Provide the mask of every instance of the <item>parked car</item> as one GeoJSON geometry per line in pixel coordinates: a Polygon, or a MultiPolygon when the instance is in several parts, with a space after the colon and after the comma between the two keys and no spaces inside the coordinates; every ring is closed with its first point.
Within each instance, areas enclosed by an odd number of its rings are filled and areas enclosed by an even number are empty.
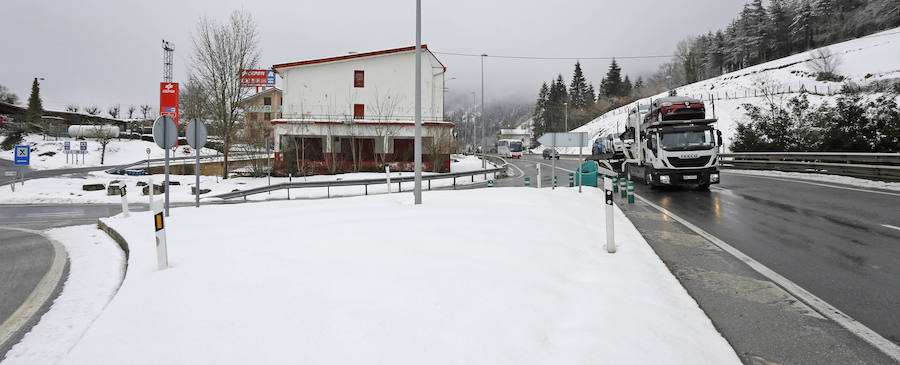
{"type": "Polygon", "coordinates": [[[554,158],[559,159],[559,154],[557,150],[550,148],[548,148],[543,150],[543,154],[542,155],[543,159],[552,159],[554,158]]]}

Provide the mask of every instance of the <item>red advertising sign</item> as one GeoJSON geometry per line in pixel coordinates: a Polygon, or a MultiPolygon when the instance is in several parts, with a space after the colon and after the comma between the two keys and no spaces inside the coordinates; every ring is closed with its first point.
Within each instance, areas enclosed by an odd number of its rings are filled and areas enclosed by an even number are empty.
{"type": "Polygon", "coordinates": [[[240,86],[257,86],[261,87],[268,86],[275,86],[275,75],[273,70],[259,69],[248,69],[241,71],[240,82],[240,86]]]}
{"type": "Polygon", "coordinates": [[[177,126],[179,122],[178,118],[179,112],[178,108],[179,100],[179,84],[174,82],[170,83],[162,82],[160,85],[160,106],[159,115],[170,115],[174,120],[177,126]]]}

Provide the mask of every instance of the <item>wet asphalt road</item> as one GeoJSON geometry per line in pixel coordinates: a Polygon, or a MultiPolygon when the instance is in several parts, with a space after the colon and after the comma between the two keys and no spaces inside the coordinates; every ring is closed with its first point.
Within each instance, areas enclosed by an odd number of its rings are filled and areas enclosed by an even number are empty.
{"type": "MultiPolygon", "coordinates": [[[[836,307],[893,342],[900,344],[900,230],[900,192],[857,191],[821,183],[811,184],[788,179],[777,179],[736,174],[725,171],[722,175],[722,183],[705,192],[684,188],[671,188],[652,190],[639,181],[635,182],[635,193],[669,210],[728,243],[836,307]]],[[[529,157],[511,162],[533,177],[535,162],[548,163],[539,157],[529,157]]],[[[557,165],[572,171],[579,165],[579,161],[562,159],[557,165]]],[[[502,186],[522,186],[521,176],[507,179],[502,186]]]]}

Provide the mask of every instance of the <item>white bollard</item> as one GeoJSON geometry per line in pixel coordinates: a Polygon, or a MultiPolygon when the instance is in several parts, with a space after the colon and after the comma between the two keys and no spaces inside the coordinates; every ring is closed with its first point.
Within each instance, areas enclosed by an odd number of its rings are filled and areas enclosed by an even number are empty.
{"type": "Polygon", "coordinates": [[[149,201],[149,206],[148,210],[152,212],[155,211],[154,202],[154,194],[153,181],[152,177],[149,177],[148,182],[148,189],[149,195],[148,193],[149,201]]]}
{"type": "Polygon", "coordinates": [[[387,193],[390,194],[391,192],[390,172],[390,171],[388,166],[385,166],[386,179],[387,185],[387,193]]]}
{"type": "Polygon", "coordinates": [[[124,184],[121,188],[121,194],[120,192],[122,206],[123,216],[127,218],[130,214],[126,195],[126,187],[124,184]]]}
{"type": "Polygon", "coordinates": [[[155,211],[153,215],[158,259],[158,269],[163,270],[167,268],[167,248],[164,219],[165,219],[162,209],[155,211]]]}
{"type": "Polygon", "coordinates": [[[537,164],[536,167],[536,173],[537,187],[540,189],[542,186],[542,179],[541,168],[541,164],[537,164]]]}
{"type": "Polygon", "coordinates": [[[605,176],[604,180],[605,202],[606,233],[606,248],[608,253],[616,253],[616,246],[614,234],[613,197],[613,184],[612,180],[605,176]]]}

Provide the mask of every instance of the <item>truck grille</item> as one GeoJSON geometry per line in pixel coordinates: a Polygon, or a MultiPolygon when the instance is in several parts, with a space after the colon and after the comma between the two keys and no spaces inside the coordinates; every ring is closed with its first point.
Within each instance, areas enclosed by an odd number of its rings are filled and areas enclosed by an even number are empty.
{"type": "Polygon", "coordinates": [[[668,160],[672,166],[681,168],[686,167],[702,167],[706,165],[710,160],[710,156],[701,156],[701,157],[689,159],[683,159],[675,157],[669,157],[668,160]]]}

